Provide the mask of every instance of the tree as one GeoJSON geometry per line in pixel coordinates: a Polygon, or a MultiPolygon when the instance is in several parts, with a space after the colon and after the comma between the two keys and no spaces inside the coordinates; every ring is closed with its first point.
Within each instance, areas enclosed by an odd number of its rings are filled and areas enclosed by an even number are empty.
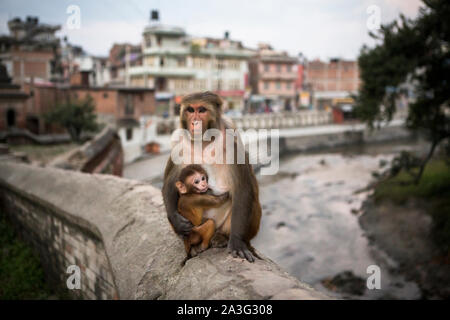
{"type": "Polygon", "coordinates": [[[381,27],[377,34],[370,33],[370,36],[377,40],[377,45],[373,48],[363,47],[358,60],[362,84],[356,99],[356,112],[359,117],[367,122],[371,128],[382,120],[390,121],[396,110],[396,100],[400,95],[405,93],[403,87],[405,83],[410,84],[413,88],[414,97],[410,103],[406,123],[407,128],[413,131],[422,133],[430,142],[430,149],[427,155],[417,167],[414,177],[414,182],[418,183],[425,167],[439,144],[443,142],[449,143],[450,131],[450,2],[445,0],[423,0],[425,6],[419,9],[419,16],[415,19],[409,19],[400,14],[400,19],[381,27]]]}
{"type": "Polygon", "coordinates": [[[84,131],[95,131],[99,128],[96,122],[95,108],[92,97],[88,95],[85,99],[66,102],[58,105],[53,109],[44,115],[45,120],[50,123],[56,123],[66,128],[70,135],[72,140],[76,142],[81,142],[81,133],[84,131]]]}

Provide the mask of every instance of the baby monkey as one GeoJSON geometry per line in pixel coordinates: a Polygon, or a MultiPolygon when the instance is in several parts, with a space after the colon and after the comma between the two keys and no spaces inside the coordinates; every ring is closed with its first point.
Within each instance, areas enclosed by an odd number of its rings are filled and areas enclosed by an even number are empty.
{"type": "Polygon", "coordinates": [[[210,241],[214,234],[215,230],[215,222],[211,219],[204,219],[203,214],[205,210],[219,207],[225,203],[229,198],[229,192],[219,195],[213,195],[211,189],[209,189],[207,173],[203,167],[199,165],[191,164],[181,170],[178,180],[175,184],[178,190],[180,196],[178,202],[178,212],[184,217],[190,221],[194,226],[188,236],[184,237],[184,244],[187,255],[191,258],[191,247],[200,243],[200,252],[205,250],[209,247],[210,241]]]}

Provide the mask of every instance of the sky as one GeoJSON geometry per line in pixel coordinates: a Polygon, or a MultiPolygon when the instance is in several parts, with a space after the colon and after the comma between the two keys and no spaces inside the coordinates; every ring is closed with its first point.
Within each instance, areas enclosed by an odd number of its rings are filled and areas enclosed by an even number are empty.
{"type": "Polygon", "coordinates": [[[38,16],[41,22],[62,25],[58,36],[68,36],[69,42],[81,46],[90,54],[106,56],[113,43],[121,43],[128,42],[137,44],[141,42],[143,29],[149,22],[150,10],[157,9],[160,13],[160,21],[164,24],[183,27],[189,35],[198,36],[223,37],[225,31],[229,31],[232,39],[242,41],[246,47],[255,48],[259,42],[270,43],[275,49],[287,51],[291,55],[297,55],[301,52],[309,59],[327,59],[337,57],[345,59],[356,59],[363,44],[374,46],[374,41],[369,37],[367,23],[374,20],[373,11],[367,12],[368,8],[374,5],[379,9],[379,16],[382,24],[396,19],[401,12],[408,17],[414,18],[422,4],[420,0],[232,0],[129,0],[125,1],[111,0],[42,0],[38,1],[12,0],[1,0],[0,5],[0,34],[8,34],[7,21],[15,17],[23,18],[28,15],[38,16]],[[70,16],[66,9],[71,5],[77,5],[80,9],[80,29],[69,29],[67,23],[70,16]]]}

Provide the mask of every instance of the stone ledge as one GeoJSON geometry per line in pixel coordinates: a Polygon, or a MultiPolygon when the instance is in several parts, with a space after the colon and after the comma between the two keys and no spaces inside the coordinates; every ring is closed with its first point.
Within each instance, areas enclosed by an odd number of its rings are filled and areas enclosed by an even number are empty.
{"type": "Polygon", "coordinates": [[[182,262],[185,256],[183,243],[173,232],[167,220],[160,190],[136,181],[124,179],[108,175],[89,174],[52,168],[41,168],[22,164],[0,163],[0,188],[17,194],[48,209],[53,213],[96,235],[103,242],[116,288],[120,299],[330,299],[327,296],[302,283],[285,272],[270,259],[257,260],[253,265],[241,259],[235,259],[226,253],[226,249],[211,249],[190,260],[182,267],[182,262]]]}

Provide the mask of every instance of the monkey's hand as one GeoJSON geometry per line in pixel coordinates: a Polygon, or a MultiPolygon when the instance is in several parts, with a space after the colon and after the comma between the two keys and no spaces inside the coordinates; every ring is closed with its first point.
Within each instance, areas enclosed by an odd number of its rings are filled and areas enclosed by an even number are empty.
{"type": "Polygon", "coordinates": [[[232,254],[234,258],[240,257],[247,260],[251,263],[255,261],[253,255],[248,248],[245,242],[242,240],[238,238],[230,236],[230,238],[228,244],[228,252],[232,254]]]}
{"type": "Polygon", "coordinates": [[[171,216],[170,214],[169,220],[177,234],[185,236],[188,236],[191,231],[193,227],[193,225],[189,220],[185,218],[177,212],[174,212],[171,216]]]}

